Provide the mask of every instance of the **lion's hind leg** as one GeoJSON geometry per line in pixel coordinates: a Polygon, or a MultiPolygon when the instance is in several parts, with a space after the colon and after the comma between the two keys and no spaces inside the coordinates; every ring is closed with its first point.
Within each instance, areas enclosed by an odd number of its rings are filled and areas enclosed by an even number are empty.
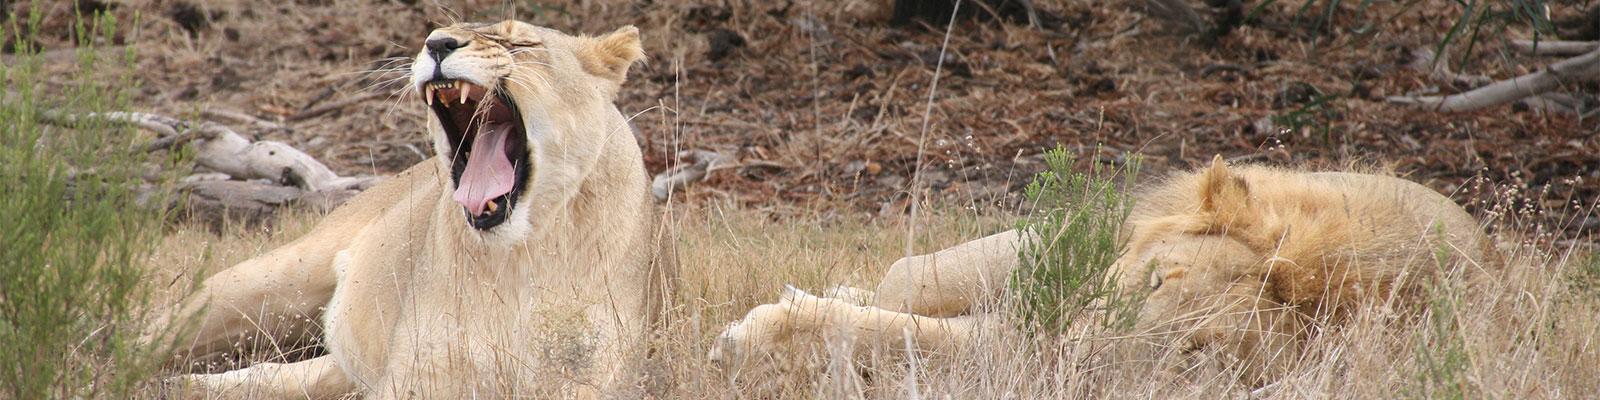
{"type": "Polygon", "coordinates": [[[874,303],[882,309],[935,317],[955,317],[986,311],[983,307],[991,305],[1004,291],[1013,271],[1019,264],[1018,251],[1026,236],[1017,230],[1009,230],[960,244],[928,254],[905,257],[894,262],[886,272],[876,289],[874,303]]]}
{"type": "Polygon", "coordinates": [[[305,398],[316,399],[333,398],[350,393],[358,389],[349,379],[330,355],[293,363],[260,363],[244,369],[212,374],[196,374],[177,377],[168,382],[183,394],[179,398],[305,398]]]}

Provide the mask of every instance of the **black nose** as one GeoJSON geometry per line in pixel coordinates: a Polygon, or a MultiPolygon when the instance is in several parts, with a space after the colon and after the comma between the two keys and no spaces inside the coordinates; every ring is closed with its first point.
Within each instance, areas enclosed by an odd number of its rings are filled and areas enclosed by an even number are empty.
{"type": "Polygon", "coordinates": [[[455,50],[465,45],[450,37],[442,37],[425,41],[425,45],[429,50],[432,57],[436,61],[440,61],[455,50]]]}

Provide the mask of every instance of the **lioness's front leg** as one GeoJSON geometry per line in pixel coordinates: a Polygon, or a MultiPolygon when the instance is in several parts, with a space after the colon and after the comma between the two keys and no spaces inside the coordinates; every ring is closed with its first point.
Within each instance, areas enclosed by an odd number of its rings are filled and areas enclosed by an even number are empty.
{"type": "MultiPolygon", "coordinates": [[[[253,350],[267,350],[282,353],[293,349],[280,347],[286,344],[302,342],[316,334],[314,327],[333,292],[337,279],[331,267],[334,250],[326,240],[313,235],[229,268],[205,280],[194,294],[187,298],[178,312],[171,317],[177,323],[195,323],[192,333],[172,341],[175,358],[187,363],[201,363],[214,360],[224,354],[253,350]]],[[[166,321],[158,321],[155,329],[171,329],[166,321]]],[[[177,331],[162,332],[173,335],[177,331]]]]}
{"type": "Polygon", "coordinates": [[[280,354],[293,349],[281,348],[280,344],[298,342],[316,335],[317,322],[334,291],[338,279],[332,267],[336,253],[349,247],[381,213],[377,212],[393,205],[428,179],[436,179],[424,163],[358,195],[328,215],[310,232],[295,241],[220,272],[203,281],[197,292],[187,297],[177,312],[163,317],[150,326],[144,338],[147,344],[174,345],[175,360],[191,364],[212,361],[221,355],[265,346],[280,354]],[[193,330],[176,329],[190,323],[196,324],[193,330]],[[169,335],[188,332],[176,338],[169,335]]]}
{"type": "Polygon", "coordinates": [[[298,398],[319,399],[334,398],[351,393],[357,389],[330,355],[293,363],[262,363],[243,369],[213,374],[196,374],[173,378],[173,382],[182,393],[181,398],[298,398]]]}

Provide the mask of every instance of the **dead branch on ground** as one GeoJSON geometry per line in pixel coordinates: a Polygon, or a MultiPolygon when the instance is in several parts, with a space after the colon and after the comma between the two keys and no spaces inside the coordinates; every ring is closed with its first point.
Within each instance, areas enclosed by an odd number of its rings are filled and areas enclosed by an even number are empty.
{"type": "MultiPolygon", "coordinates": [[[[135,112],[114,112],[73,115],[45,112],[41,121],[69,128],[79,127],[84,120],[97,120],[129,125],[155,133],[160,137],[134,150],[151,152],[172,149],[189,143],[194,150],[195,161],[200,167],[221,174],[200,174],[184,180],[183,191],[187,194],[189,207],[183,214],[220,227],[223,220],[242,220],[248,223],[261,222],[282,207],[296,205],[327,209],[338,205],[361,191],[383,181],[384,177],[341,177],[315,158],[287,144],[274,141],[251,141],[222,124],[208,121],[197,124],[155,114],[135,112]]],[[[282,126],[237,113],[212,112],[205,115],[249,123],[256,126],[282,128],[282,126]]]]}
{"type": "Polygon", "coordinates": [[[689,150],[678,153],[680,158],[686,160],[693,160],[672,167],[654,177],[651,184],[651,190],[657,202],[666,201],[673,192],[681,190],[690,183],[707,180],[711,171],[736,164],[737,156],[705,150],[689,150]]]}
{"type": "Polygon", "coordinates": [[[1540,71],[1512,79],[1495,82],[1467,92],[1445,96],[1402,96],[1388,97],[1389,101],[1416,106],[1427,110],[1450,112],[1474,110],[1507,103],[1542,94],[1568,83],[1592,80],[1600,76],[1600,47],[1582,55],[1555,63],[1540,71]]]}
{"type": "Polygon", "coordinates": [[[1513,50],[1532,56],[1570,56],[1582,54],[1592,51],[1600,47],[1600,41],[1543,41],[1513,40],[1508,44],[1513,50]]]}

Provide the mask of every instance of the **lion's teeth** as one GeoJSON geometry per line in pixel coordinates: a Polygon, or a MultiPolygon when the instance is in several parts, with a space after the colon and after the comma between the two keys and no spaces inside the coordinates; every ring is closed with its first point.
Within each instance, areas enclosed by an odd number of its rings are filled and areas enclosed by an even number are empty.
{"type": "Polygon", "coordinates": [[[434,95],[434,90],[431,85],[424,88],[424,98],[426,105],[431,106],[433,105],[434,95]]]}
{"type": "Polygon", "coordinates": [[[463,85],[460,93],[460,97],[459,102],[464,105],[467,100],[472,86],[468,85],[463,85]]]}
{"type": "Polygon", "coordinates": [[[495,212],[496,211],[498,207],[496,203],[495,202],[491,200],[491,201],[487,203],[487,211],[491,213],[495,212]]]}

